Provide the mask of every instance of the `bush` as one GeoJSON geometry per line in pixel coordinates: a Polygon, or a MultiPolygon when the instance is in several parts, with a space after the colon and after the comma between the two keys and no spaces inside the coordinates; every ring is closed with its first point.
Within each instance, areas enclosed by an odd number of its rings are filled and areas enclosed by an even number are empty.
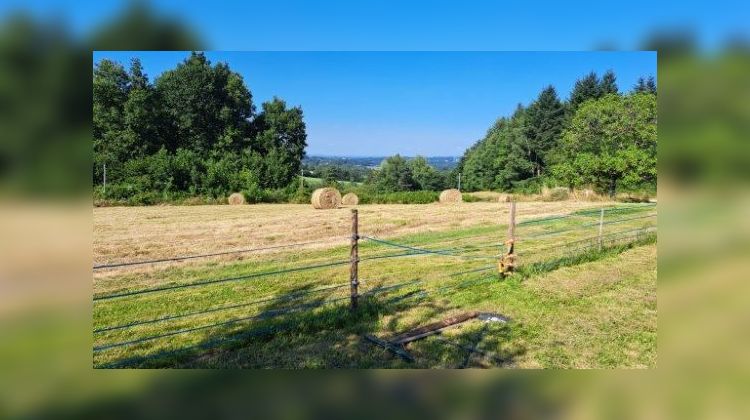
{"type": "Polygon", "coordinates": [[[244,196],[247,203],[249,204],[262,203],[264,198],[264,191],[256,184],[251,184],[248,188],[240,192],[244,195],[244,196]]]}
{"type": "Polygon", "coordinates": [[[246,201],[248,204],[267,203],[284,203],[289,202],[289,195],[285,189],[274,189],[272,190],[259,188],[255,183],[248,188],[242,191],[246,201]]]}
{"type": "Polygon", "coordinates": [[[437,202],[439,197],[439,192],[433,191],[408,191],[384,193],[375,193],[364,190],[355,192],[358,195],[360,204],[425,204],[437,202]]]}
{"type": "Polygon", "coordinates": [[[512,192],[518,194],[531,195],[536,194],[540,194],[542,189],[542,180],[537,177],[518,181],[512,182],[512,192]]]}

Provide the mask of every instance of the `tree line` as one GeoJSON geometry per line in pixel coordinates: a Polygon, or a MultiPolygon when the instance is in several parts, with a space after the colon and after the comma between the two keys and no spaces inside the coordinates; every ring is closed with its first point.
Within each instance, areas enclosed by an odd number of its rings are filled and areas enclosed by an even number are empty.
{"type": "Polygon", "coordinates": [[[656,178],[656,84],[653,77],[639,79],[628,93],[620,93],[614,72],[608,71],[601,78],[593,71],[577,81],[567,101],[561,100],[553,86],[545,87],[529,106],[519,104],[511,116],[498,118],[480,141],[468,148],[453,171],[437,170],[423,157],[408,159],[398,155],[386,158],[376,170],[346,165],[302,165],[306,144],[306,129],[302,111],[277,98],[262,104],[259,112],[243,79],[225,63],[212,64],[203,53],[194,52],[181,63],[150,81],[138,59],[133,59],[127,71],[120,63],[104,59],[95,65],[93,75],[94,169],[95,194],[104,195],[103,184],[105,166],[107,182],[106,198],[140,205],[189,197],[212,197],[219,202],[235,190],[244,192],[249,201],[306,201],[313,186],[298,182],[301,169],[331,185],[343,180],[361,183],[359,191],[374,194],[416,191],[435,191],[455,187],[459,172],[462,176],[462,190],[492,190],[538,193],[542,185],[560,185],[572,188],[589,187],[612,194],[619,189],[655,189],[656,178]]]}
{"type": "Polygon", "coordinates": [[[614,72],[608,70],[601,78],[593,71],[577,81],[567,101],[561,100],[553,86],[545,87],[529,106],[518,105],[512,116],[499,118],[487,132],[485,136],[466,151],[455,171],[463,173],[463,187],[467,190],[493,190],[535,192],[544,184],[571,187],[591,187],[602,192],[613,194],[618,190],[653,189],[656,183],[656,99],[657,91],[654,77],[640,78],[629,93],[620,93],[614,72]]]}
{"type": "Polygon", "coordinates": [[[226,63],[212,64],[201,52],[193,52],[173,69],[163,72],[151,84],[138,59],[132,59],[128,71],[119,63],[106,59],[96,63],[93,73],[93,103],[94,187],[102,186],[106,166],[107,196],[116,199],[136,198],[147,203],[152,199],[184,196],[205,196],[221,198],[234,191],[284,188],[290,185],[299,172],[306,145],[306,128],[301,107],[290,107],[278,97],[263,103],[259,112],[254,105],[252,95],[241,75],[231,70],[226,63]]]}

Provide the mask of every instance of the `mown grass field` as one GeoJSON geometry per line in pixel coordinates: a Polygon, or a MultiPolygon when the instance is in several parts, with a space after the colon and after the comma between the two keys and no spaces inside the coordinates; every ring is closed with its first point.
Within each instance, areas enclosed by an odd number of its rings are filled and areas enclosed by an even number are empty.
{"type": "Polygon", "coordinates": [[[422,254],[366,239],[360,240],[360,307],[356,312],[349,311],[348,210],[315,211],[306,206],[227,206],[95,209],[95,262],[130,261],[227,249],[318,240],[325,241],[295,248],[159,264],[96,270],[94,276],[93,334],[95,367],[321,368],[475,367],[560,368],[647,368],[656,366],[656,234],[642,229],[656,228],[655,207],[623,205],[605,215],[604,240],[601,251],[596,240],[601,203],[518,203],[517,251],[520,265],[518,273],[502,280],[496,273],[496,257],[502,250],[507,228],[507,203],[465,203],[461,205],[360,206],[360,234],[445,254],[422,254]],[[411,364],[361,339],[366,334],[386,337],[469,310],[498,313],[512,319],[507,323],[485,323],[474,319],[438,335],[411,343],[407,348],[416,360],[411,364]],[[248,234],[241,228],[234,244],[206,239],[217,236],[216,227],[244,223],[260,226],[248,234]],[[203,240],[185,246],[178,240],[182,227],[203,240]],[[339,264],[297,272],[298,267],[339,264]],[[319,229],[326,220],[334,229],[319,229]],[[266,273],[287,270],[274,276],[266,273]],[[135,292],[131,296],[110,297],[135,292]]]}

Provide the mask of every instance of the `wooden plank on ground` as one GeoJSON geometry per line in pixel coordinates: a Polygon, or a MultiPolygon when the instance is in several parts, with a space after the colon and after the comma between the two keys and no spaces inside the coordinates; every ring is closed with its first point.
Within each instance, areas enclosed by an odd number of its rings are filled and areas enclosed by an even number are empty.
{"type": "Polygon", "coordinates": [[[392,352],[408,362],[414,362],[414,359],[411,355],[398,345],[378,338],[370,334],[364,336],[365,339],[392,352]]]}
{"type": "Polygon", "coordinates": [[[430,324],[405,332],[394,337],[389,340],[391,343],[400,345],[426,337],[430,335],[436,334],[442,330],[449,327],[477,317],[480,313],[475,311],[470,311],[430,324]]]}

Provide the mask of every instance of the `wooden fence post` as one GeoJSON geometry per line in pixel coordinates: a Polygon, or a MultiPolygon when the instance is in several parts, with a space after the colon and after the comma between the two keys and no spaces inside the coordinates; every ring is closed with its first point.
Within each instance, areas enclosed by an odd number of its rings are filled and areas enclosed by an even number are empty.
{"type": "Polygon", "coordinates": [[[517,202],[513,201],[510,204],[510,211],[508,233],[508,239],[514,241],[515,239],[515,230],[516,220],[515,222],[516,216],[516,203],[517,202]]]}
{"type": "Polygon", "coordinates": [[[516,211],[516,202],[511,200],[510,207],[508,234],[508,238],[505,243],[507,244],[506,254],[502,255],[498,265],[499,271],[503,276],[513,271],[515,267],[515,256],[514,252],[515,234],[515,227],[516,223],[515,219],[516,211]]]}
{"type": "Polygon", "coordinates": [[[603,239],[602,234],[604,231],[604,207],[602,207],[602,210],[600,214],[599,212],[599,252],[601,252],[602,248],[602,242],[604,238],[603,239]]]}
{"type": "Polygon", "coordinates": [[[351,238],[350,261],[351,262],[350,269],[350,279],[351,301],[351,309],[356,309],[358,302],[358,264],[359,260],[358,255],[358,209],[352,209],[352,234],[351,238]]]}

